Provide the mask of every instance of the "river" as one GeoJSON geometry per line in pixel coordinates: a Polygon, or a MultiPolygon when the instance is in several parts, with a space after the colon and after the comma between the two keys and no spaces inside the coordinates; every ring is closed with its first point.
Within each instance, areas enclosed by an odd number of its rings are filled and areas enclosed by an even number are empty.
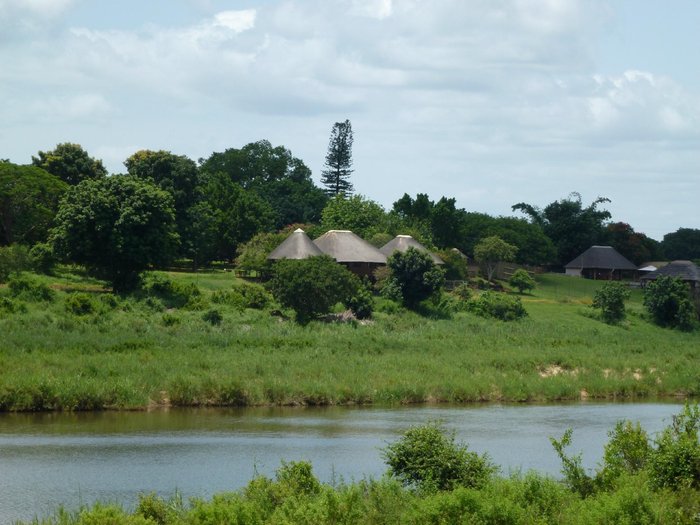
{"type": "Polygon", "coordinates": [[[560,465],[548,437],[560,437],[569,426],[574,430],[571,452],[583,452],[585,467],[594,468],[600,460],[609,432],[620,419],[638,420],[649,433],[659,432],[683,406],[677,403],[578,403],[545,405],[414,406],[393,408],[337,408],[183,409],[147,412],[0,414],[0,524],[46,516],[60,505],[72,510],[98,500],[133,506],[139,493],[154,491],[166,497],[178,491],[185,497],[207,497],[217,492],[239,489],[258,473],[272,476],[281,461],[310,460],[322,481],[340,481],[382,476],[386,469],[381,457],[381,448],[398,437],[408,427],[439,419],[473,450],[488,453],[504,472],[533,469],[558,477],[560,465]]]}

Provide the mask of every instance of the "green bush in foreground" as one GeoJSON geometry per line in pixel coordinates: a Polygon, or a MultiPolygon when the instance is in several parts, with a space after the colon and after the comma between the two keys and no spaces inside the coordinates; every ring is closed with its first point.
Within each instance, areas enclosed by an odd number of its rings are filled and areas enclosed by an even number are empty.
{"type": "MultiPolygon", "coordinates": [[[[584,472],[576,455],[573,470],[566,470],[564,483],[534,472],[512,474],[508,477],[494,476],[494,468],[486,458],[467,451],[465,446],[454,444],[454,436],[435,423],[413,428],[384,450],[391,475],[378,480],[328,484],[320,483],[309,462],[284,462],[273,477],[257,476],[239,491],[214,495],[210,500],[193,498],[186,504],[178,494],[168,500],[152,494],[141,495],[134,511],[129,513],[117,505],[98,504],[71,512],[59,510],[54,517],[36,523],[47,525],[154,525],[285,524],[292,525],[413,524],[417,525],[484,524],[543,525],[637,524],[686,525],[696,524],[700,509],[700,486],[685,475],[696,473],[697,454],[683,452],[697,449],[698,411],[697,406],[686,408],[662,434],[653,448],[641,427],[621,421],[610,434],[601,469],[592,477],[584,472]],[[656,477],[659,466],[662,473],[670,473],[671,484],[659,484],[656,477]],[[572,484],[572,476],[577,476],[579,484],[572,484]]],[[[561,441],[552,440],[562,459],[568,459],[562,452],[571,435],[569,430],[561,441]]]]}
{"type": "Polygon", "coordinates": [[[408,429],[400,440],[387,446],[383,452],[384,459],[389,466],[390,473],[408,486],[416,486],[427,491],[452,489],[458,486],[471,487],[482,487],[498,469],[492,464],[487,455],[480,455],[468,451],[467,446],[455,443],[454,433],[448,433],[439,423],[429,423],[425,425],[408,429]]]}
{"type": "Polygon", "coordinates": [[[33,302],[52,302],[56,294],[49,286],[28,274],[23,273],[12,275],[8,281],[8,286],[11,296],[33,302]]]}

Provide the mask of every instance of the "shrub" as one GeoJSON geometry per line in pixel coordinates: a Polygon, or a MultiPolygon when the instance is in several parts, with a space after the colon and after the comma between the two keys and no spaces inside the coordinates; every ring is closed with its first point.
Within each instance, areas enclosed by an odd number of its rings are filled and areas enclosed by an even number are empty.
{"type": "Polygon", "coordinates": [[[36,243],[29,251],[29,256],[32,269],[38,273],[51,274],[57,262],[57,259],[54,253],[52,245],[49,243],[36,243]]]}
{"type": "Polygon", "coordinates": [[[149,273],[144,278],[141,288],[149,297],[159,299],[162,304],[168,308],[186,308],[192,310],[201,310],[206,308],[206,302],[203,297],[200,289],[193,283],[183,283],[171,280],[168,276],[155,273],[149,273]]]}
{"type": "Polygon", "coordinates": [[[8,281],[8,287],[12,296],[21,298],[30,301],[44,301],[49,302],[53,300],[55,295],[54,291],[49,288],[49,286],[26,274],[15,274],[8,281]]]}
{"type": "Polygon", "coordinates": [[[509,279],[509,286],[519,289],[517,290],[522,294],[526,290],[531,290],[535,288],[535,281],[526,270],[522,269],[517,269],[509,279]]]}
{"type": "Polygon", "coordinates": [[[473,292],[471,288],[467,284],[463,283],[454,288],[452,292],[453,295],[463,302],[469,301],[473,297],[473,292]]]}
{"type": "Polygon", "coordinates": [[[473,313],[483,317],[489,317],[499,319],[505,321],[513,321],[527,316],[527,313],[522,305],[520,298],[511,296],[497,292],[487,291],[482,293],[467,303],[467,309],[473,313]]]}
{"type": "Polygon", "coordinates": [[[408,308],[414,308],[422,301],[429,298],[440,291],[444,283],[444,272],[434,264],[429,254],[411,247],[405,252],[396,252],[388,258],[387,264],[391,271],[390,281],[394,284],[388,283],[384,286],[396,286],[400,291],[403,304],[408,308]]]}
{"type": "Polygon", "coordinates": [[[77,315],[88,315],[94,313],[96,309],[95,304],[92,298],[89,294],[82,292],[76,292],[66,296],[64,303],[65,309],[70,313],[77,315]]]}
{"type": "Polygon", "coordinates": [[[27,309],[26,305],[23,303],[17,303],[9,298],[0,296],[0,313],[5,313],[9,314],[16,313],[26,313],[27,309]]]}
{"type": "Polygon", "coordinates": [[[234,290],[240,294],[243,300],[243,308],[260,309],[264,309],[272,302],[272,298],[268,292],[261,286],[257,284],[249,283],[244,281],[234,286],[234,290]]]}
{"type": "Polygon", "coordinates": [[[602,470],[597,474],[597,481],[606,488],[612,488],[612,482],[624,474],[634,474],[644,469],[647,464],[651,451],[648,434],[641,427],[639,423],[634,424],[629,421],[619,421],[613,431],[609,432],[610,441],[605,445],[602,470]]]}
{"type": "Polygon", "coordinates": [[[557,454],[562,462],[562,472],[566,485],[573,491],[584,497],[592,494],[595,488],[594,481],[585,471],[582,465],[582,455],[578,454],[574,456],[567,456],[563,450],[571,444],[572,429],[568,428],[560,440],[549,438],[557,454]]]}
{"type": "Polygon", "coordinates": [[[271,290],[276,299],[284,306],[294,310],[297,321],[303,324],[320,315],[328,313],[336,303],[346,301],[356,293],[361,284],[358,278],[328,256],[323,255],[302,260],[291,260],[285,259],[277,262],[274,267],[273,278],[270,283],[271,290]]]}
{"type": "Polygon", "coordinates": [[[169,313],[164,313],[162,317],[162,321],[164,326],[169,327],[178,325],[181,323],[181,319],[177,316],[169,313]]]}
{"type": "Polygon", "coordinates": [[[28,250],[24,245],[14,245],[0,247],[0,283],[6,282],[11,274],[32,269],[28,250]]]}
{"type": "Polygon", "coordinates": [[[210,309],[205,312],[202,316],[203,320],[213,325],[219,325],[223,321],[223,317],[218,309],[210,309]]]}
{"type": "Polygon", "coordinates": [[[698,440],[698,432],[700,428],[700,410],[697,404],[692,406],[686,405],[682,413],[674,417],[670,426],[666,428],[655,441],[656,446],[649,456],[649,464],[650,480],[655,487],[662,488],[678,489],[684,487],[692,487],[696,489],[700,486],[700,444],[698,440]]]}
{"type": "Polygon", "coordinates": [[[374,305],[373,297],[371,291],[365,286],[359,286],[354,294],[350,298],[345,301],[345,306],[351,310],[357,319],[367,319],[372,316],[374,305]]]}
{"type": "Polygon", "coordinates": [[[497,470],[486,455],[481,455],[468,451],[467,446],[455,443],[454,432],[447,432],[439,423],[431,422],[425,425],[412,428],[406,431],[400,440],[389,445],[383,449],[383,456],[390,469],[390,473],[407,486],[416,486],[427,491],[440,490],[451,490],[458,486],[473,487],[482,487],[497,470]]]}
{"type": "Polygon", "coordinates": [[[619,282],[609,281],[604,284],[599,290],[595,292],[591,307],[601,310],[602,317],[605,322],[609,324],[616,324],[622,321],[625,317],[625,300],[630,297],[630,291],[625,285],[619,282]]]}
{"type": "Polygon", "coordinates": [[[677,327],[683,330],[688,330],[692,329],[697,313],[691,299],[688,286],[682,280],[668,276],[661,276],[647,284],[644,291],[644,304],[656,324],[666,327],[677,327]]]}

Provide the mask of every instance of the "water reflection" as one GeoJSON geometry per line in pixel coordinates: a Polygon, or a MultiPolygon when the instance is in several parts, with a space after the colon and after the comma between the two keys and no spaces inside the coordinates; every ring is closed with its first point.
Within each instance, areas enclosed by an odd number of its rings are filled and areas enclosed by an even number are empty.
{"type": "Polygon", "coordinates": [[[332,408],[192,409],[151,412],[58,413],[40,414],[1,414],[0,424],[0,522],[32,518],[35,514],[44,515],[63,503],[69,508],[97,500],[118,501],[131,506],[139,492],[154,491],[167,495],[178,489],[184,496],[203,496],[244,486],[256,472],[271,476],[282,460],[310,459],[318,476],[325,481],[381,476],[385,470],[379,449],[410,426],[440,419],[476,452],[488,452],[505,473],[514,469],[532,469],[558,476],[560,466],[549,441],[550,436],[560,437],[569,426],[575,430],[572,451],[583,451],[585,467],[593,468],[600,459],[608,432],[620,418],[638,421],[651,433],[661,430],[683,406],[676,403],[585,404],[524,406],[490,405],[471,407],[332,408]]]}

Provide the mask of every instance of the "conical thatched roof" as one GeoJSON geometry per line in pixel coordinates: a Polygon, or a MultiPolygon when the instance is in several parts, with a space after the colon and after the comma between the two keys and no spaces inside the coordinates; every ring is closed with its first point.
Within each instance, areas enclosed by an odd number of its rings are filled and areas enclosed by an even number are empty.
{"type": "Polygon", "coordinates": [[[302,229],[297,229],[291,234],[276,248],[266,257],[271,260],[288,259],[303,259],[315,256],[323,255],[323,252],[316,246],[302,229]]]}
{"type": "Polygon", "coordinates": [[[610,246],[592,246],[566,265],[565,268],[586,269],[630,270],[636,270],[636,266],[612,247],[610,246]]]}
{"type": "Polygon", "coordinates": [[[661,276],[668,276],[680,278],[684,281],[691,281],[700,282],[700,269],[697,265],[690,261],[684,260],[676,260],[661,268],[642,277],[645,280],[653,280],[661,276]]]}
{"type": "Polygon", "coordinates": [[[372,245],[355,234],[347,230],[331,230],[314,240],[313,242],[322,252],[334,258],[337,262],[344,263],[353,263],[360,262],[382,264],[386,264],[387,260],[385,255],[372,245]]]}
{"type": "Polygon", "coordinates": [[[396,251],[402,252],[402,253],[407,251],[410,246],[420,251],[428,253],[431,257],[434,263],[440,265],[444,264],[444,261],[436,255],[430,252],[419,242],[409,235],[398,235],[379,249],[386,257],[390,256],[396,251]]]}

